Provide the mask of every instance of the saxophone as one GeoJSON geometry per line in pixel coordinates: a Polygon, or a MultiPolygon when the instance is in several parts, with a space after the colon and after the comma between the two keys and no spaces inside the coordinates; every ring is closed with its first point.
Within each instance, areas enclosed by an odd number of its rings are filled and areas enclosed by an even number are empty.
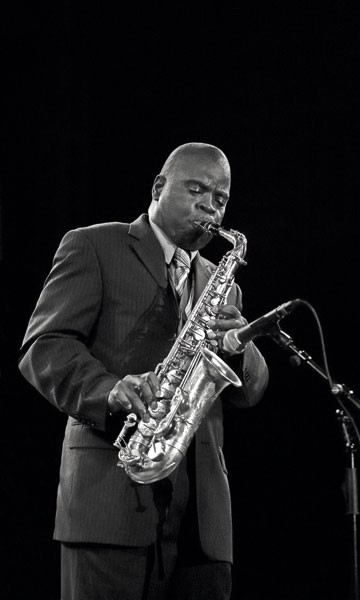
{"type": "Polygon", "coordinates": [[[212,350],[210,341],[206,339],[207,322],[214,316],[213,308],[225,303],[238,267],[247,264],[244,259],[247,246],[246,236],[233,229],[227,230],[212,222],[197,221],[196,226],[210,234],[223,237],[233,245],[233,249],[226,253],[213,273],[170,351],[168,355],[155,371],[160,383],[161,394],[153,408],[149,406],[145,415],[141,420],[133,413],[129,414],[114,444],[118,450],[118,466],[122,467],[130,478],[137,483],[148,484],[163,479],[173,472],[184,456],[196,431],[215,400],[224,388],[231,384],[239,388],[242,384],[236,373],[212,350]],[[138,425],[132,435],[128,431],[138,425]]]}

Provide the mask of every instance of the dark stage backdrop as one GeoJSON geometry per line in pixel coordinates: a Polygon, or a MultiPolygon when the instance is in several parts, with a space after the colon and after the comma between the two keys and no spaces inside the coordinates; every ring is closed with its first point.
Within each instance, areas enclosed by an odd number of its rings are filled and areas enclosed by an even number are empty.
{"type": "MultiPolygon", "coordinates": [[[[187,141],[206,141],[222,147],[232,163],[232,197],[224,225],[241,230],[248,238],[247,264],[236,277],[244,292],[244,315],[251,321],[285,301],[298,297],[307,300],[316,310],[323,332],[332,377],[360,393],[357,343],[360,330],[357,288],[359,269],[359,12],[348,3],[328,2],[325,11],[315,3],[268,3],[264,6],[193,9],[161,3],[119,11],[102,8],[81,10],[64,1],[59,8],[52,4],[40,10],[31,5],[9,9],[2,20],[3,70],[1,222],[1,391],[3,467],[1,473],[3,552],[5,569],[1,585],[7,599],[22,598],[25,590],[44,600],[59,598],[58,547],[51,541],[64,419],[23,380],[16,369],[17,354],[27,323],[62,236],[69,229],[102,221],[131,221],[149,205],[153,180],[171,149],[187,141]]],[[[226,413],[226,453],[233,498],[235,559],[233,599],[345,599],[352,570],[352,518],[347,515],[342,485],[349,459],[336,413],[338,406],[325,381],[307,367],[292,368],[288,355],[268,337],[256,340],[268,361],[271,378],[268,393],[259,407],[239,414],[226,413]]],[[[323,367],[318,325],[311,311],[302,306],[281,322],[282,328],[323,367]]],[[[228,248],[222,240],[210,243],[205,254],[216,263],[228,248]]],[[[359,411],[351,405],[352,415],[359,424],[359,411]]]]}

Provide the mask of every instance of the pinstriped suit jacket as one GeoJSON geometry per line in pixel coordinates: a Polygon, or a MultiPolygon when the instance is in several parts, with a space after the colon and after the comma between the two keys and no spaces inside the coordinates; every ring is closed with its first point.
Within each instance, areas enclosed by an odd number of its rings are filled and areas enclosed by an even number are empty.
{"type": "MultiPolygon", "coordinates": [[[[22,346],[19,367],[24,377],[52,404],[69,415],[64,438],[58,492],[54,537],[62,541],[93,542],[127,545],[148,545],[155,541],[159,514],[154,498],[161,488],[161,484],[135,485],[117,465],[117,457],[113,442],[121,427],[121,420],[109,421],[107,414],[107,396],[117,381],[128,373],[138,374],[152,370],[167,354],[176,336],[179,317],[177,303],[168,284],[163,252],[148,223],[147,215],[142,215],[133,224],[107,223],[70,231],[64,237],[55,255],[52,269],[47,279],[29,323],[22,346]]],[[[196,434],[197,500],[201,543],[206,554],[216,560],[232,561],[232,536],[230,498],[223,453],[222,401],[218,398],[196,434]]],[[[264,359],[253,343],[247,346],[241,367],[244,384],[238,396],[239,402],[252,405],[259,401],[266,387],[268,374],[264,359]]],[[[207,282],[213,265],[199,255],[195,259],[196,300],[207,282]]],[[[227,300],[241,308],[241,292],[235,284],[227,300]]],[[[170,476],[174,484],[178,469],[170,476]]]]}

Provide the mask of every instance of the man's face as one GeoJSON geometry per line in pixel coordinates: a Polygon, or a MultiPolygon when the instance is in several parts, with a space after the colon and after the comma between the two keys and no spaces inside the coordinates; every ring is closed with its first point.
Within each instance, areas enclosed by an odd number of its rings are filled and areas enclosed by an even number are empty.
{"type": "Polygon", "coordinates": [[[210,239],[209,234],[203,233],[193,222],[198,221],[211,221],[221,225],[225,212],[226,204],[229,198],[230,188],[230,174],[224,165],[206,156],[185,156],[178,159],[170,175],[166,177],[158,176],[155,180],[153,190],[153,197],[156,201],[155,205],[154,220],[174,243],[188,250],[195,250],[204,247],[210,239]]]}

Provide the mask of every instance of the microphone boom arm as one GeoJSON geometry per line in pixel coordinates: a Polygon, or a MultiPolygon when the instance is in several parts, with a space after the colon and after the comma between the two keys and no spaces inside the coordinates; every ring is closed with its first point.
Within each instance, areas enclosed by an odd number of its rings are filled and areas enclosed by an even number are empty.
{"type": "MultiPolygon", "coordinates": [[[[278,324],[274,324],[271,329],[270,336],[282,349],[287,350],[297,357],[299,360],[294,359],[295,364],[299,365],[303,363],[307,365],[317,372],[320,376],[329,381],[329,377],[325,370],[316,363],[308,353],[300,349],[295,345],[293,339],[288,334],[281,330],[278,324]]],[[[351,402],[356,408],[360,409],[360,400],[349,387],[344,384],[335,382],[332,379],[330,391],[334,396],[342,396],[351,402]]]]}

